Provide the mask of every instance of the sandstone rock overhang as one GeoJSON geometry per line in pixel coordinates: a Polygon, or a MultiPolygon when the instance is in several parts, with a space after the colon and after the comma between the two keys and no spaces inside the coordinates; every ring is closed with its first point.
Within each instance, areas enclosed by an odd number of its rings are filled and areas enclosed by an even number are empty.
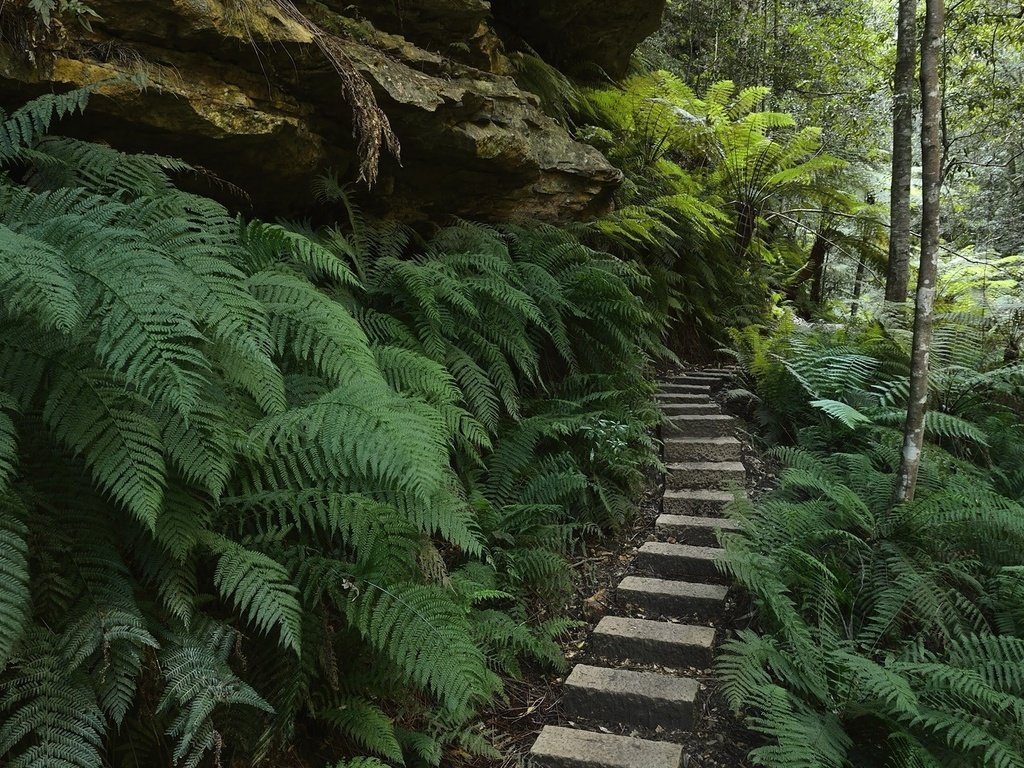
{"type": "MultiPolygon", "coordinates": [[[[310,199],[311,180],[328,169],[353,179],[357,164],[350,112],[343,100],[337,76],[307,30],[280,13],[270,0],[89,0],[100,18],[89,32],[68,21],[62,43],[29,59],[23,50],[0,46],[0,100],[9,107],[38,92],[106,81],[86,113],[60,130],[110,143],[119,148],[180,156],[248,192],[255,212],[279,215],[300,212],[310,199]]],[[[349,3],[296,4],[325,27],[336,24],[349,58],[373,88],[402,145],[401,164],[386,159],[373,198],[389,214],[411,219],[455,215],[487,220],[577,220],[606,212],[622,176],[596,149],[574,140],[564,127],[545,114],[536,96],[519,88],[503,71],[507,64],[490,24],[484,0],[403,0],[403,17],[388,21],[386,12],[375,14],[406,35],[388,34],[335,15],[332,8],[351,7],[349,3]],[[440,34],[451,28],[458,57],[444,50],[440,34]]]]}

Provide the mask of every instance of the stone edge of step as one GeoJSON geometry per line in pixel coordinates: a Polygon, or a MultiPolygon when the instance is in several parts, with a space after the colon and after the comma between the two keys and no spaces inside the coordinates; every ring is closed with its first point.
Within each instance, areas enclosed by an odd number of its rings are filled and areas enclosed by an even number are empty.
{"type": "Polygon", "coordinates": [[[658,742],[624,736],[545,725],[530,750],[534,765],[544,768],[665,768],[680,768],[683,760],[683,747],[669,742],[658,742]]]}

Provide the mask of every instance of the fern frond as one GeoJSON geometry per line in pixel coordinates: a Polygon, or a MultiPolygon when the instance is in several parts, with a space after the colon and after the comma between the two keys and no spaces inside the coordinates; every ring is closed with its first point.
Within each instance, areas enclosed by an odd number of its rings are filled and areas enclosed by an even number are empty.
{"type": "Polygon", "coordinates": [[[298,597],[298,590],[292,582],[290,574],[281,564],[261,552],[254,551],[223,537],[204,533],[201,540],[204,546],[219,557],[214,581],[220,595],[234,605],[256,629],[265,634],[276,628],[279,633],[281,646],[300,654],[302,610],[298,597]]]}
{"type": "Polygon", "coordinates": [[[66,660],[54,650],[53,639],[37,628],[25,645],[27,653],[14,659],[12,672],[0,685],[0,711],[6,713],[0,725],[0,756],[10,768],[33,768],[44,765],[56,768],[102,768],[105,763],[103,756],[103,737],[106,730],[106,722],[88,678],[81,670],[69,669],[66,660]]]}
{"type": "Polygon", "coordinates": [[[7,491],[0,496],[0,668],[4,667],[15,651],[27,627],[30,605],[29,572],[27,534],[28,530],[23,520],[26,511],[18,498],[7,491]]]}
{"type": "Polygon", "coordinates": [[[246,707],[269,714],[274,710],[254,689],[236,676],[226,661],[236,641],[236,634],[224,626],[205,621],[186,633],[177,633],[165,644],[160,654],[162,674],[166,684],[157,712],[175,715],[167,734],[176,740],[173,756],[175,761],[194,768],[216,744],[212,717],[226,707],[246,707]]]}
{"type": "Polygon", "coordinates": [[[75,113],[84,111],[90,96],[92,88],[80,88],[59,94],[45,94],[30,101],[9,115],[5,115],[0,127],[0,163],[6,164],[19,155],[20,150],[33,147],[48,131],[53,121],[75,113]]]}
{"type": "Polygon", "coordinates": [[[404,764],[403,754],[390,719],[385,713],[371,703],[361,699],[349,698],[335,704],[329,709],[319,713],[320,719],[338,729],[363,749],[399,764],[404,764]]]}
{"type": "Polygon", "coordinates": [[[131,394],[122,381],[103,370],[77,365],[75,360],[65,360],[54,372],[50,395],[43,410],[43,419],[56,438],[85,459],[99,486],[121,503],[146,525],[152,528],[159,517],[166,480],[166,470],[158,426],[146,414],[141,399],[131,394]]]}
{"type": "Polygon", "coordinates": [[[471,702],[494,692],[499,684],[488,669],[482,653],[473,642],[464,613],[437,587],[410,585],[394,585],[388,590],[369,584],[361,596],[352,601],[349,609],[352,622],[369,642],[403,670],[413,684],[422,689],[428,690],[451,711],[461,710],[471,702]]]}

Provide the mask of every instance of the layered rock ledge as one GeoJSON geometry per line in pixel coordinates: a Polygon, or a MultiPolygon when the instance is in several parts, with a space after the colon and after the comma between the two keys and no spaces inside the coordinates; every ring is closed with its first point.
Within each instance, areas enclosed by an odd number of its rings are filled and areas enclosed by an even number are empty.
{"type": "MultiPolygon", "coordinates": [[[[330,169],[343,179],[355,179],[357,166],[351,112],[343,99],[338,75],[327,61],[308,28],[288,17],[278,0],[88,0],[99,17],[90,30],[67,18],[27,52],[24,42],[7,35],[0,47],[0,101],[10,107],[40,91],[104,82],[86,115],[61,129],[131,150],[178,155],[246,191],[257,212],[286,213],[304,211],[312,179],[330,169]]],[[[392,215],[411,219],[455,215],[488,220],[531,218],[566,220],[589,218],[608,209],[621,176],[596,149],[575,141],[565,128],[545,114],[537,97],[515,85],[489,3],[479,0],[342,1],[296,3],[302,13],[343,42],[346,55],[372,87],[402,146],[401,164],[385,157],[373,198],[392,215]]],[[[659,15],[665,0],[640,0],[659,15]]],[[[618,12],[591,19],[620,23],[618,12]]],[[[608,29],[606,34],[629,40],[620,30],[608,29]]],[[[602,0],[597,5],[620,8],[615,0],[602,0]]],[[[580,7],[595,6],[595,0],[579,0],[580,7]]],[[[571,5],[550,0],[551,8],[571,5]]],[[[545,3],[531,2],[532,13],[545,3]]]]}

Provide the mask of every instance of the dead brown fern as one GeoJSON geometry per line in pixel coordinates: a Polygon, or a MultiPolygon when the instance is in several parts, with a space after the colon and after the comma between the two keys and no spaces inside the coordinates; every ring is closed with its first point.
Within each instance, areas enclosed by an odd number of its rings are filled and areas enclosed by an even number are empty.
{"type": "Polygon", "coordinates": [[[270,0],[271,4],[286,18],[304,28],[313,39],[317,47],[340,78],[343,98],[353,111],[353,135],[357,140],[357,151],[360,163],[359,179],[371,187],[378,175],[382,151],[386,150],[400,161],[400,145],[387,116],[379,106],[371,86],[359,72],[354,62],[345,50],[344,43],[340,38],[324,30],[306,16],[289,0],[270,0]]]}

